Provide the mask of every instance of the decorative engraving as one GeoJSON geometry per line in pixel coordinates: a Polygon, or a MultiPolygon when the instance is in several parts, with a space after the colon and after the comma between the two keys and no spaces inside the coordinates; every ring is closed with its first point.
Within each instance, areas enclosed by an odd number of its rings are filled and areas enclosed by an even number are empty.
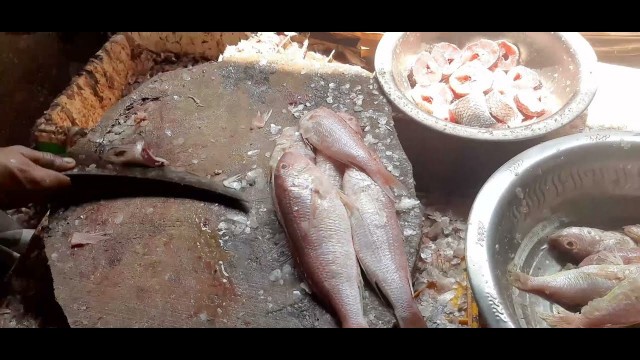
{"type": "Polygon", "coordinates": [[[507,169],[511,174],[516,175],[518,171],[522,166],[523,164],[523,160],[519,160],[507,169]]]}
{"type": "Polygon", "coordinates": [[[607,134],[597,134],[589,136],[589,140],[593,142],[603,141],[609,139],[611,135],[607,134]]]}
{"type": "Polygon", "coordinates": [[[489,292],[485,292],[488,298],[489,303],[494,314],[496,316],[504,322],[507,323],[508,319],[502,306],[498,301],[496,297],[493,293],[489,292]]]}
{"type": "Polygon", "coordinates": [[[476,241],[479,246],[484,247],[486,240],[486,229],[485,225],[481,222],[479,222],[478,225],[477,235],[477,239],[476,241]]]}

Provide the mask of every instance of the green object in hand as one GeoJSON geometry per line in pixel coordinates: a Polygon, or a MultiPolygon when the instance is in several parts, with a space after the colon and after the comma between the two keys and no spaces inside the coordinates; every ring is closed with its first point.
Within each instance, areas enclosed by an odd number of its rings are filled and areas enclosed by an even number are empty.
{"type": "Polygon", "coordinates": [[[44,142],[38,142],[36,145],[36,150],[47,152],[59,155],[60,154],[64,154],[66,151],[66,147],[62,145],[54,143],[44,142]]]}

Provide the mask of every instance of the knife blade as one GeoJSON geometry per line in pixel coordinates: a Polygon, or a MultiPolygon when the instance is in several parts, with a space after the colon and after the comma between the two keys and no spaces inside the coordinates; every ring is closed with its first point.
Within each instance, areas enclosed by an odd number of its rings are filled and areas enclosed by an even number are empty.
{"type": "Polygon", "coordinates": [[[144,197],[148,196],[163,197],[177,197],[212,202],[243,211],[249,212],[249,203],[242,192],[227,187],[220,181],[214,180],[189,172],[176,170],[168,166],[154,167],[124,166],[105,161],[100,155],[93,151],[88,151],[82,148],[70,148],[64,156],[73,158],[76,162],[76,167],[72,170],[63,173],[71,179],[72,187],[56,199],[67,204],[81,202],[88,198],[98,198],[103,199],[129,197],[144,197]]]}

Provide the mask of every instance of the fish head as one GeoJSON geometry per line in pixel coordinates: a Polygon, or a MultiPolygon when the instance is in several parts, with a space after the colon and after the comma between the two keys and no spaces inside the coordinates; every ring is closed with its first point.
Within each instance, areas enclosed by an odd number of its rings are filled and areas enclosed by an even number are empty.
{"type": "Polygon", "coordinates": [[[310,166],[314,164],[303,153],[293,150],[285,150],[277,163],[275,170],[275,174],[279,176],[286,177],[297,176],[297,175],[306,173],[310,166]]]}
{"type": "Polygon", "coordinates": [[[582,261],[587,257],[592,254],[592,244],[588,237],[582,232],[579,229],[567,228],[554,233],[549,236],[548,243],[549,247],[554,250],[559,252],[564,255],[571,257],[578,261],[582,261]]]}

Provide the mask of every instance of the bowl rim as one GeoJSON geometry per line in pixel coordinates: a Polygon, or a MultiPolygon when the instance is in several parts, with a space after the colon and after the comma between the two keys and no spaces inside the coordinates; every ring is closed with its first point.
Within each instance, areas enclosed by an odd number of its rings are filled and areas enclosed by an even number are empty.
{"type": "Polygon", "coordinates": [[[466,246],[465,253],[469,283],[480,313],[489,327],[506,328],[515,328],[520,327],[516,319],[509,318],[504,307],[503,295],[498,294],[492,276],[488,253],[485,245],[487,241],[485,224],[489,223],[501,196],[510,186],[514,179],[518,177],[518,172],[558,157],[565,151],[580,147],[591,146],[597,143],[606,143],[618,145],[622,142],[640,142],[640,132],[613,130],[599,130],[565,136],[541,143],[522,152],[507,162],[490,176],[475,198],[469,213],[466,237],[466,246]]]}
{"type": "Polygon", "coordinates": [[[386,32],[382,37],[377,47],[374,58],[374,66],[377,78],[383,90],[392,103],[413,120],[436,131],[473,140],[485,140],[499,142],[505,142],[537,138],[559,129],[573,121],[587,109],[595,96],[598,87],[595,74],[595,69],[598,62],[594,49],[579,32],[551,32],[551,34],[557,34],[567,45],[578,61],[579,82],[576,93],[555,113],[543,120],[527,125],[515,128],[503,129],[489,129],[469,127],[441,120],[426,113],[419,108],[399,90],[394,79],[392,68],[393,54],[398,43],[405,36],[406,32],[386,32]]]}

